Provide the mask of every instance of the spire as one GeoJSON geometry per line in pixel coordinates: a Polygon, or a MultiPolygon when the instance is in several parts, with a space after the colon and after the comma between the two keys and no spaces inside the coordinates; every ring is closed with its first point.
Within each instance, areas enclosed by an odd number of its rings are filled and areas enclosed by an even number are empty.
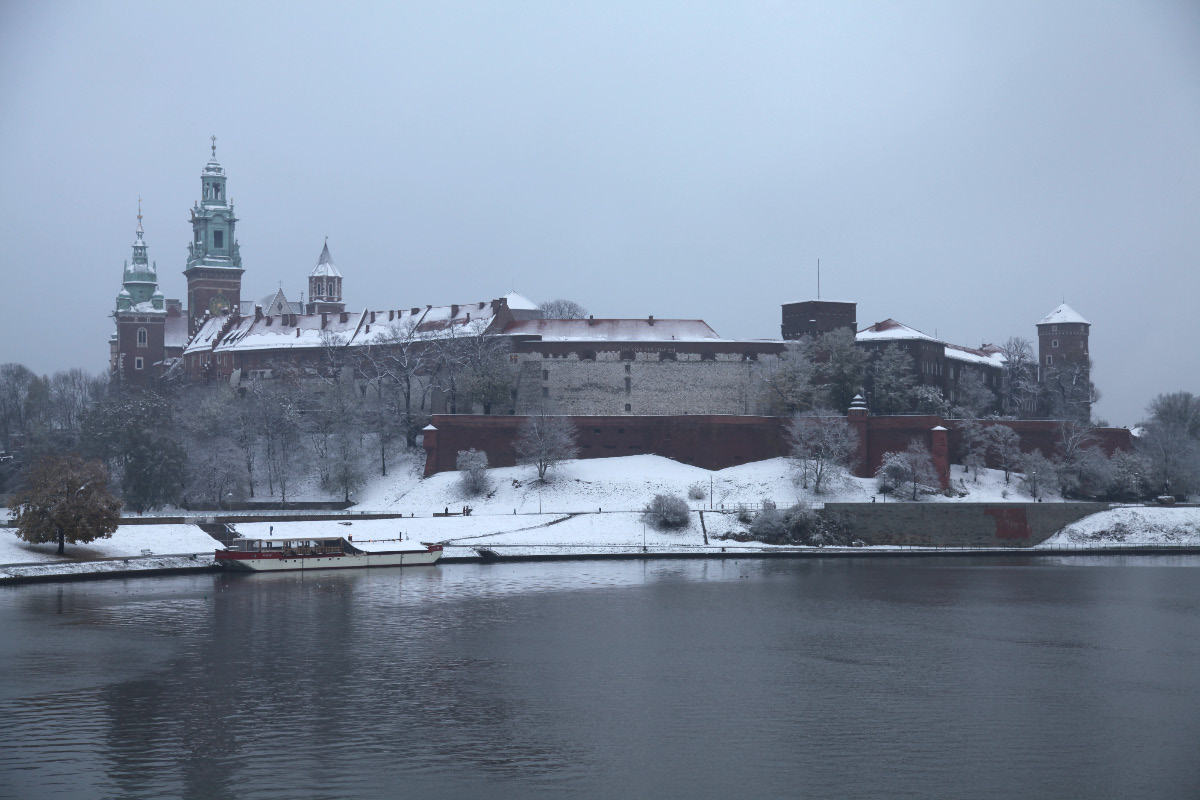
{"type": "Polygon", "coordinates": [[[212,142],[211,151],[212,149],[212,160],[216,161],[215,158],[216,142],[217,138],[215,134],[210,137],[212,142]]]}
{"type": "Polygon", "coordinates": [[[142,221],[143,217],[141,208],[142,200],[140,194],[138,197],[138,212],[137,216],[138,222],[136,230],[136,236],[139,241],[143,239],[144,229],[143,231],[142,221]]]}

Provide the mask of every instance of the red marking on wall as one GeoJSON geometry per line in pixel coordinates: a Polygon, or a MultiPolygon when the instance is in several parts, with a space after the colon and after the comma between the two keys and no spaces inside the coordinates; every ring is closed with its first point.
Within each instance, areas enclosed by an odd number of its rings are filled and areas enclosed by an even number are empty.
{"type": "Polygon", "coordinates": [[[984,513],[991,516],[995,519],[996,527],[995,536],[999,539],[1028,539],[1031,535],[1031,529],[1027,520],[1026,509],[1022,507],[1014,508],[985,508],[984,513]]]}

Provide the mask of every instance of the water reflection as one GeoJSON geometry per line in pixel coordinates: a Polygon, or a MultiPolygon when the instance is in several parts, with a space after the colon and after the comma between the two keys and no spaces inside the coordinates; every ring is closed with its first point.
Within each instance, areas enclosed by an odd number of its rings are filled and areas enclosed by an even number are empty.
{"type": "Polygon", "coordinates": [[[1170,556],[1167,569],[1140,558],[1128,565],[1022,559],[591,562],[571,564],[449,565],[431,569],[180,578],[24,587],[0,592],[0,655],[6,672],[0,702],[0,796],[238,797],[451,796],[832,796],[1197,796],[1200,783],[1189,743],[1198,740],[1200,599],[1194,558],[1170,556]]]}

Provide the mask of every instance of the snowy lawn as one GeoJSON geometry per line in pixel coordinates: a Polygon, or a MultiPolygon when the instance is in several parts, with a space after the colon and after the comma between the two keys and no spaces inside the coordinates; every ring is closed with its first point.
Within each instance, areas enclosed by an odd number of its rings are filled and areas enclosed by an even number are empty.
{"type": "Polygon", "coordinates": [[[1117,545],[1159,545],[1200,546],[1200,507],[1139,507],[1131,506],[1116,508],[1095,514],[1073,523],[1038,546],[1040,548],[1069,547],[1103,547],[1117,545]]]}
{"type": "Polygon", "coordinates": [[[13,528],[0,529],[0,565],[6,564],[36,562],[74,562],[95,559],[141,556],[145,549],[156,555],[202,553],[210,555],[222,545],[195,525],[170,524],[166,525],[121,525],[111,538],[99,539],[87,544],[67,544],[64,558],[56,555],[57,544],[30,544],[19,538],[13,528]]]}

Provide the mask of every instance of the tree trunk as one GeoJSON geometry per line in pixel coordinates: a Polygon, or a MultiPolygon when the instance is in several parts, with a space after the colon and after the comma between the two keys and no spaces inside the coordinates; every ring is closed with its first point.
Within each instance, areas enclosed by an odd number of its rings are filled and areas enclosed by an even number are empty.
{"type": "Polygon", "coordinates": [[[57,540],[58,539],[57,555],[61,556],[64,555],[65,547],[65,530],[59,527],[58,532],[57,540]]]}

